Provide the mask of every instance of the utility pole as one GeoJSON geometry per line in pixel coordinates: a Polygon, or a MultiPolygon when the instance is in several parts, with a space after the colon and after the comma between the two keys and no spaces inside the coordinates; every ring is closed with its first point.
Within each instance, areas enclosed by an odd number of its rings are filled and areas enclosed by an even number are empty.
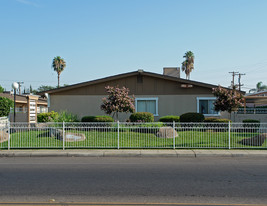
{"type": "Polygon", "coordinates": [[[232,89],[236,88],[235,87],[234,81],[235,77],[235,75],[238,75],[239,73],[240,72],[236,72],[232,71],[234,72],[230,72],[228,73],[232,73],[232,78],[233,78],[231,83],[232,85],[232,89]]]}
{"type": "Polygon", "coordinates": [[[21,95],[21,85],[25,83],[23,82],[17,82],[19,86],[19,95],[21,95]]]}
{"type": "Polygon", "coordinates": [[[238,76],[239,76],[238,79],[239,84],[238,82],[239,86],[239,91],[241,91],[241,86],[245,85],[243,84],[241,84],[241,76],[246,74],[242,73],[244,74],[239,73],[238,76]]]}

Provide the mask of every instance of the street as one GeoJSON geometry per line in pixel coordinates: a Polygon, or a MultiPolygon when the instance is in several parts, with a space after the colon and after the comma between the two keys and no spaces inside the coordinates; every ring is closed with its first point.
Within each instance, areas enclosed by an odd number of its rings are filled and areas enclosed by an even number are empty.
{"type": "Polygon", "coordinates": [[[224,158],[220,157],[192,158],[113,158],[109,157],[101,158],[77,157],[42,157],[38,158],[32,157],[27,158],[21,157],[15,158],[0,158],[0,202],[91,202],[134,203],[199,203],[234,204],[263,204],[267,203],[267,158],[224,158]]]}

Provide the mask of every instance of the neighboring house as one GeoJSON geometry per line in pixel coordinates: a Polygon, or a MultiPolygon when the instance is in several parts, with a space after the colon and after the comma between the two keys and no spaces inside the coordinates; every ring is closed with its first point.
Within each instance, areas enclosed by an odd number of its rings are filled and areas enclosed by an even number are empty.
{"type": "MultiPolygon", "coordinates": [[[[47,104],[47,100],[36,95],[31,95],[26,94],[28,95],[16,95],[16,106],[15,110],[16,114],[16,122],[23,122],[36,123],[37,121],[37,114],[40,113],[44,113],[48,111],[47,104]]],[[[14,97],[13,93],[7,92],[3,92],[5,93],[0,93],[0,96],[8,98],[14,101],[14,97]]],[[[10,121],[14,121],[14,113],[13,109],[9,115],[10,121]]]]}
{"type": "Polygon", "coordinates": [[[240,122],[245,119],[254,119],[259,120],[262,122],[267,122],[267,91],[265,90],[266,91],[262,91],[250,94],[245,95],[244,100],[245,98],[244,107],[245,108],[239,108],[239,109],[233,116],[234,120],[240,122]]]}
{"type": "MultiPolygon", "coordinates": [[[[49,95],[48,99],[50,106],[48,111],[56,111],[58,112],[64,110],[78,115],[80,118],[87,115],[102,115],[106,114],[100,109],[103,97],[107,96],[105,88],[107,86],[124,86],[130,89],[130,95],[135,95],[135,106],[137,112],[149,112],[153,113],[156,120],[165,115],[180,115],[187,112],[197,112],[202,113],[206,116],[220,117],[220,114],[214,110],[213,102],[217,99],[212,95],[212,88],[217,87],[218,86],[195,81],[187,80],[180,78],[180,72],[179,68],[164,68],[164,74],[162,75],[141,70],[117,75],[95,80],[46,91],[49,95]]],[[[120,115],[119,119],[124,122],[130,115],[120,115]]]]}

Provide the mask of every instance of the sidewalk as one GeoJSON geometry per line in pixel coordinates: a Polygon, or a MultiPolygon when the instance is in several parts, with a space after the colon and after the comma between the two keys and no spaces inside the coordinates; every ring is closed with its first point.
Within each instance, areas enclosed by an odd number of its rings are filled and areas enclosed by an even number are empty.
{"type": "Polygon", "coordinates": [[[127,150],[123,149],[117,150],[95,150],[90,150],[10,150],[8,151],[4,150],[0,151],[0,157],[172,157],[176,158],[183,157],[191,157],[195,158],[200,157],[267,157],[267,150],[198,150],[200,149],[192,150],[150,150],[152,149],[146,150],[127,150]]]}

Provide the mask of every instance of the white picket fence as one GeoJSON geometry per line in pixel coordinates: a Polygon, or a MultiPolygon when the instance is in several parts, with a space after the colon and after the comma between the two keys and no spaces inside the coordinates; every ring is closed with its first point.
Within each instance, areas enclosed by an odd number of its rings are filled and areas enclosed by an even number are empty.
{"type": "Polygon", "coordinates": [[[136,149],[155,148],[176,149],[187,148],[185,149],[196,148],[219,148],[230,149],[234,148],[259,149],[267,149],[267,123],[176,123],[129,123],[125,122],[105,123],[62,123],[54,123],[36,124],[18,123],[8,124],[4,127],[0,128],[0,149],[28,149],[53,148],[60,149],[83,148],[96,148],[100,149],[105,148],[121,149],[125,148],[136,149]]]}

